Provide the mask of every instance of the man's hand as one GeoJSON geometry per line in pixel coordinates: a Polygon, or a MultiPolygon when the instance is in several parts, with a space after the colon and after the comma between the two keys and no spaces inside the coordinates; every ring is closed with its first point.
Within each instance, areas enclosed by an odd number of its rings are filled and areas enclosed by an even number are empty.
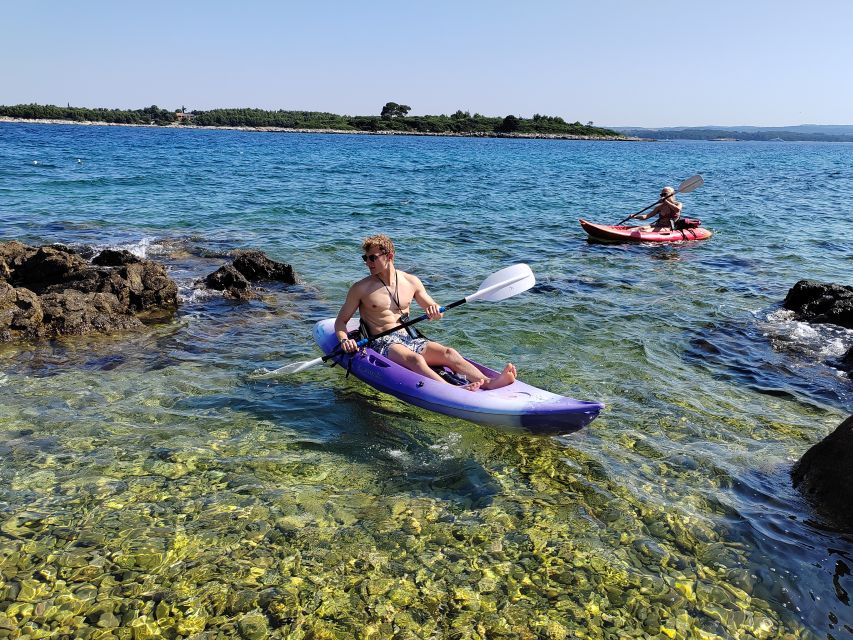
{"type": "Polygon", "coordinates": [[[436,304],[426,306],[425,312],[429,320],[435,320],[443,318],[443,313],[440,312],[440,306],[436,304]]]}
{"type": "Polygon", "coordinates": [[[348,353],[352,353],[358,350],[357,342],[355,340],[347,338],[347,339],[341,341],[340,346],[343,351],[348,353]]]}

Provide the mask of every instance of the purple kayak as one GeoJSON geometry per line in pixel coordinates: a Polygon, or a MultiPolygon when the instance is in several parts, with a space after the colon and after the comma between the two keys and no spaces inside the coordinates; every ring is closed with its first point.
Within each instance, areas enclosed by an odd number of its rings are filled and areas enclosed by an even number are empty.
{"type": "MultiPolygon", "coordinates": [[[[605,405],[597,402],[582,401],[551,393],[516,380],[513,384],[499,389],[470,391],[454,385],[430,379],[393,362],[368,347],[351,356],[343,354],[332,359],[344,368],[350,367],[351,374],[374,388],[411,404],[443,414],[466,419],[477,423],[512,429],[521,429],[540,434],[558,434],[576,431],[595,419],[605,405]]],[[[334,330],[334,319],[327,319],[316,323],[313,336],[325,354],[329,354],[339,346],[334,330]]],[[[488,377],[498,376],[498,372],[469,360],[475,366],[488,377]]],[[[358,319],[353,319],[347,324],[350,331],[358,329],[358,319]]]]}

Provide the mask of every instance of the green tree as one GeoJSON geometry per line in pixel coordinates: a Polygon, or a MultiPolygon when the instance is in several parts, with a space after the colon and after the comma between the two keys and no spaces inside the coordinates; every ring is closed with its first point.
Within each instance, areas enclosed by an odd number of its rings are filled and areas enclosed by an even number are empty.
{"type": "Polygon", "coordinates": [[[405,117],[412,108],[407,105],[399,104],[395,102],[387,102],[381,110],[380,117],[386,120],[389,120],[395,117],[405,117]]]}
{"type": "Polygon", "coordinates": [[[496,131],[506,133],[513,132],[518,130],[520,126],[520,119],[513,115],[507,115],[496,129],[496,131]]]}

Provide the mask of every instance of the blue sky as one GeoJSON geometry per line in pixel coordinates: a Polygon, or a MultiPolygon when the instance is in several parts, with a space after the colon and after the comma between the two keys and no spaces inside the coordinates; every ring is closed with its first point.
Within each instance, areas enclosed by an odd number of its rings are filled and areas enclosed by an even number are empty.
{"type": "Polygon", "coordinates": [[[811,3],[761,0],[695,2],[599,0],[595,2],[325,2],[181,1],[152,3],[46,1],[5,3],[0,24],[0,104],[39,103],[135,108],[156,104],[165,108],[251,107],[327,111],[351,115],[377,114],[387,100],[411,105],[413,114],[451,113],[459,109],[491,115],[558,115],[568,120],[616,126],[853,124],[853,2],[818,0],[811,3]]]}

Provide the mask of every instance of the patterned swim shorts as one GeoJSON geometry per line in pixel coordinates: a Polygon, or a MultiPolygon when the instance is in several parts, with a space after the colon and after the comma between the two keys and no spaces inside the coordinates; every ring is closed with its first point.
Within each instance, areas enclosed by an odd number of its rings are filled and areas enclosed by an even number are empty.
{"type": "Polygon", "coordinates": [[[405,329],[401,329],[393,333],[377,339],[371,342],[370,347],[381,355],[387,357],[388,351],[391,346],[395,344],[400,344],[406,347],[415,353],[419,354],[423,352],[430,340],[423,338],[413,338],[405,329]]]}

